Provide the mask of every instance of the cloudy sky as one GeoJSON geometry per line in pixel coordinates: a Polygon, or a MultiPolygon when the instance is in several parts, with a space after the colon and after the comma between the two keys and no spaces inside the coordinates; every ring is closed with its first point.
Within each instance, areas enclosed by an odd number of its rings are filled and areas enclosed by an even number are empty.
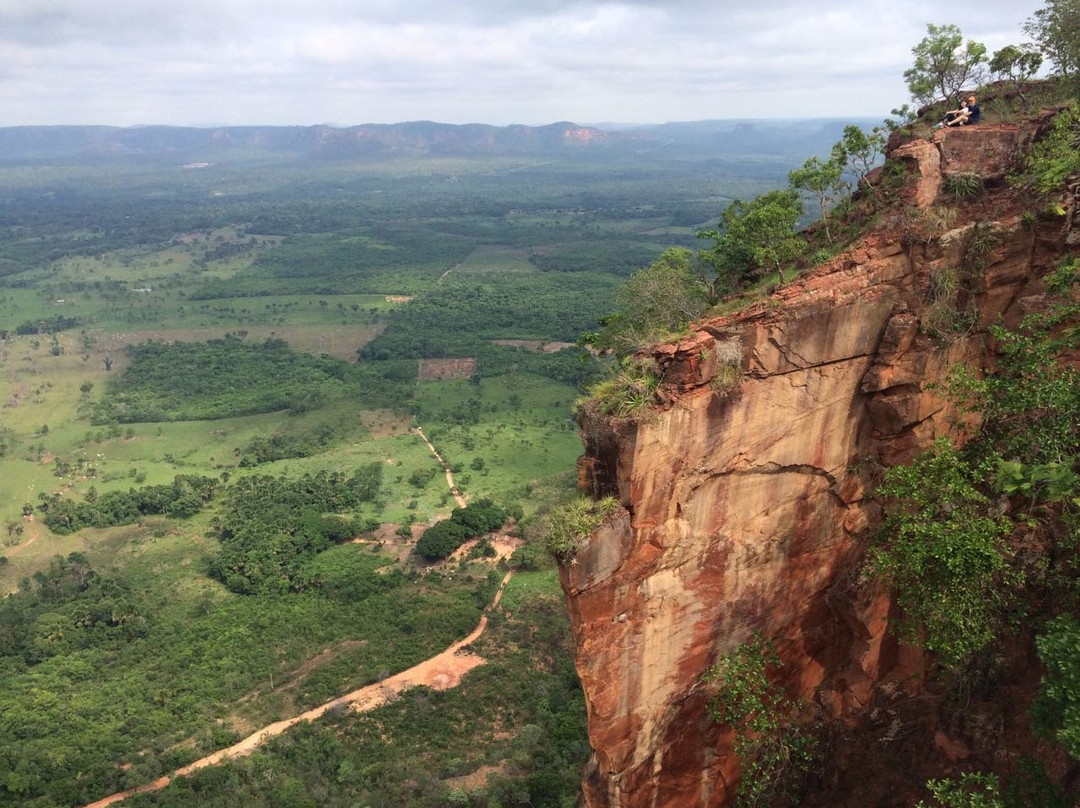
{"type": "Polygon", "coordinates": [[[883,115],[908,100],[902,76],[927,23],[954,24],[992,50],[1022,39],[1021,25],[1043,0],[496,0],[0,0],[0,126],[44,124],[180,125],[358,123],[427,119],[453,123],[652,122],[714,118],[883,115]]]}

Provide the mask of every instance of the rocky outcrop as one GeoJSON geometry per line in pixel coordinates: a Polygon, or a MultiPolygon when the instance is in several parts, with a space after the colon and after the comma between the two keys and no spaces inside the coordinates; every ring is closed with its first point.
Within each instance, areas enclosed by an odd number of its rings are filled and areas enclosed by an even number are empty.
{"type": "Polygon", "coordinates": [[[592,808],[674,808],[729,805],[739,772],[728,737],[707,715],[702,672],[758,630],[771,639],[783,662],[784,684],[792,695],[812,699],[836,716],[855,716],[884,683],[917,690],[924,662],[916,650],[899,647],[888,631],[893,608],[888,594],[860,573],[868,539],[880,520],[880,508],[866,492],[882,468],[907,461],[942,435],[959,436],[965,420],[935,387],[952,364],[992,362],[991,323],[1014,324],[1043,300],[1041,279],[1068,238],[1070,216],[1023,220],[1002,179],[1043,122],[1022,126],[972,127],[901,145],[892,153],[907,169],[899,200],[880,226],[835,259],[740,312],[702,322],[691,336],[651,352],[663,373],[662,406],[631,422],[584,411],[580,425],[586,451],[580,466],[581,485],[596,495],[615,494],[624,508],[596,533],[561,576],[575,633],[578,670],[585,689],[594,759],[584,781],[584,802],[592,808]],[[968,206],[944,197],[950,171],[979,173],[987,185],[986,195],[968,206]],[[946,272],[958,283],[940,283],[946,272]]]}

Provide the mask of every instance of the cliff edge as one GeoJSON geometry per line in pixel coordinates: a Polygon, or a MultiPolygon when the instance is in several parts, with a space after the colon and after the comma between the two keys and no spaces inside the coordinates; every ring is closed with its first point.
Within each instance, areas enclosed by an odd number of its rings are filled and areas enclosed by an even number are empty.
{"type": "Polygon", "coordinates": [[[905,168],[898,188],[872,228],[842,254],[741,311],[700,322],[686,339],[649,351],[662,371],[661,405],[635,420],[616,420],[585,408],[579,418],[585,453],[580,463],[581,485],[594,496],[615,495],[623,506],[560,573],[575,634],[577,668],[584,686],[594,758],[584,780],[584,803],[592,808],[720,807],[730,805],[739,773],[729,734],[708,716],[701,674],[759,630],[778,650],[789,694],[814,702],[830,716],[849,719],[869,709],[880,692],[918,692],[925,674],[922,651],[898,645],[889,630],[894,608],[889,593],[860,571],[868,540],[881,519],[880,507],[866,492],[882,468],[908,461],[940,436],[959,436],[964,417],[934,387],[957,362],[983,366],[994,360],[989,324],[1012,326],[1044,303],[1043,278],[1063,252],[1080,244],[1080,217],[1075,186],[1060,199],[1065,215],[1025,215],[1005,177],[1047,125],[1049,113],[1022,123],[968,127],[893,146],[888,157],[905,168]],[[984,189],[978,199],[960,204],[948,195],[951,175],[977,173],[984,189]],[[737,372],[735,385],[717,383],[737,372]]]}

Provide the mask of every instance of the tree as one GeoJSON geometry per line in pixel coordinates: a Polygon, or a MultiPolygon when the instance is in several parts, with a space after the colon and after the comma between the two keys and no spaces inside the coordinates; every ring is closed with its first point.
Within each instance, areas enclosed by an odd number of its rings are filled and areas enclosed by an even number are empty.
{"type": "Polygon", "coordinates": [[[783,263],[791,261],[798,253],[804,242],[795,234],[794,229],[802,210],[802,204],[794,188],[769,192],[749,202],[735,199],[721,215],[720,229],[698,232],[698,238],[713,238],[715,245],[701,255],[703,259],[714,267],[719,280],[736,286],[751,277],[775,268],[783,284],[783,263]]]}
{"type": "Polygon", "coordinates": [[[708,306],[710,297],[707,283],[691,265],[691,252],[684,248],[668,248],[648,267],[631,276],[616,298],[618,308],[616,312],[601,319],[601,331],[582,336],[582,341],[601,350],[612,350],[618,354],[631,353],[643,345],[657,341],[685,327],[687,323],[704,313],[708,306]]]}
{"type": "Polygon", "coordinates": [[[415,547],[416,554],[430,562],[440,561],[446,558],[468,539],[467,528],[451,520],[443,520],[425,530],[415,547]]]}
{"type": "Polygon", "coordinates": [[[735,804],[737,808],[774,805],[780,795],[795,798],[798,785],[813,759],[813,740],[795,721],[799,706],[774,679],[782,663],[771,643],[756,632],[753,638],[723,657],[703,674],[702,681],[716,690],[707,703],[707,709],[712,718],[734,730],[733,750],[739,759],[740,769],[735,804]]]}
{"type": "Polygon", "coordinates": [[[842,179],[844,165],[834,149],[834,155],[826,162],[815,156],[808,158],[801,168],[789,172],[789,182],[793,188],[806,192],[818,203],[820,220],[824,224],[827,240],[831,244],[832,238],[827,215],[828,209],[842,192],[845,186],[842,179]]]}
{"type": "Polygon", "coordinates": [[[842,138],[833,148],[833,159],[842,162],[846,172],[853,176],[857,188],[870,187],[867,177],[877,164],[879,159],[884,153],[886,146],[886,139],[883,133],[876,128],[868,134],[856,125],[848,124],[844,129],[842,138]]]}
{"type": "Polygon", "coordinates": [[[1003,80],[1007,80],[1011,82],[1022,102],[1027,102],[1023,92],[1023,85],[1037,73],[1042,64],[1043,54],[1028,42],[1019,46],[1013,45],[1008,45],[994,53],[989,65],[992,74],[1003,80]]]}
{"type": "Polygon", "coordinates": [[[913,100],[921,104],[929,104],[939,99],[947,102],[969,83],[978,84],[983,80],[983,70],[980,66],[987,61],[985,45],[969,40],[965,44],[961,31],[957,26],[927,24],[928,35],[911,50],[915,58],[914,66],[903,73],[913,100]]]}
{"type": "Polygon", "coordinates": [[[1038,10],[1024,23],[1023,30],[1035,40],[1060,73],[1067,76],[1075,75],[1080,69],[1080,0],[1047,0],[1044,8],[1038,10]]]}

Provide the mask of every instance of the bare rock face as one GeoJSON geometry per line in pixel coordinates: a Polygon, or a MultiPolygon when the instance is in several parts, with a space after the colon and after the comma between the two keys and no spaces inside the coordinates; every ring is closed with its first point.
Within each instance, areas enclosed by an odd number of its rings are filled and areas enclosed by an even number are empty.
{"type": "MultiPolygon", "coordinates": [[[[585,689],[594,759],[584,781],[584,802],[592,808],[674,808],[730,805],[739,773],[730,738],[708,717],[702,672],[759,630],[772,641],[783,661],[789,693],[814,700],[837,716],[851,716],[867,705],[883,681],[918,689],[923,657],[897,644],[888,631],[892,606],[889,595],[858,575],[870,535],[880,521],[880,508],[865,492],[882,467],[907,461],[942,435],[958,435],[964,420],[934,387],[958,361],[985,365],[993,354],[987,323],[1015,324],[1042,293],[1041,280],[1067,236],[1067,215],[1025,229],[1004,198],[995,206],[984,200],[976,220],[954,221],[928,236],[897,226],[871,233],[839,257],[743,311],[701,323],[694,335],[651,352],[664,374],[660,408],[633,422],[584,413],[580,424],[586,451],[580,465],[580,484],[595,495],[615,494],[624,506],[561,573],[576,639],[577,666],[585,689]],[[936,273],[972,265],[970,251],[977,236],[982,244],[978,266],[957,298],[935,300],[936,273]],[[941,324],[941,306],[951,306],[960,322],[941,324]],[[733,386],[716,383],[733,375],[733,364],[742,378],[733,386]]],[[[984,177],[1003,176],[1031,134],[1031,129],[973,127],[905,145],[894,155],[906,163],[909,179],[902,194],[904,220],[944,201],[943,179],[949,171],[972,170],[984,177]]]]}

